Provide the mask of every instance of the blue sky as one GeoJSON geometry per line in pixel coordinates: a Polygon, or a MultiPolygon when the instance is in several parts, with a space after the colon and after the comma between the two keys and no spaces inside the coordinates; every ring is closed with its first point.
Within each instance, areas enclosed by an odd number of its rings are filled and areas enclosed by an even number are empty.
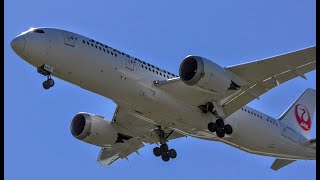
{"type": "MultiPolygon", "coordinates": [[[[272,171],[270,167],[274,158],[252,155],[218,142],[210,142],[189,137],[168,142],[170,146],[178,151],[178,157],[168,163],[163,162],[152,154],[153,145],[148,145],[139,151],[141,156],[134,154],[129,157],[129,161],[121,160],[106,168],[95,162],[100,148],[78,141],[70,134],[70,121],[77,112],[84,111],[102,115],[111,119],[115,106],[112,101],[55,78],[56,86],[48,91],[42,88],[43,76],[37,73],[35,68],[20,59],[10,48],[10,42],[15,36],[31,27],[43,26],[60,28],[78,33],[94,39],[176,74],[183,58],[189,54],[199,55],[208,58],[222,66],[232,65],[280,54],[314,45],[316,41],[316,1],[278,0],[258,1],[254,0],[232,1],[159,1],[153,2],[145,0],[129,1],[76,1],[4,0],[4,27],[4,93],[5,97],[4,134],[4,166],[5,179],[118,179],[217,179],[316,179],[316,161],[299,161],[277,172],[272,171]]],[[[297,78],[277,87],[248,105],[276,118],[307,88],[316,88],[315,70],[307,75],[308,80],[297,78]]],[[[315,138],[315,117],[311,136],[315,138]]]]}

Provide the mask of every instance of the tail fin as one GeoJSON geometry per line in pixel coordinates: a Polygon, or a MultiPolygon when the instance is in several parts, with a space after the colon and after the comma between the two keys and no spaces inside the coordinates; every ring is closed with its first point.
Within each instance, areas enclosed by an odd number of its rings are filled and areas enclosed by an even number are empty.
{"type": "Polygon", "coordinates": [[[316,90],[308,88],[304,92],[298,99],[296,99],[294,103],[280,116],[278,120],[287,125],[301,134],[309,140],[312,123],[312,121],[315,109],[316,103],[316,90]]]}

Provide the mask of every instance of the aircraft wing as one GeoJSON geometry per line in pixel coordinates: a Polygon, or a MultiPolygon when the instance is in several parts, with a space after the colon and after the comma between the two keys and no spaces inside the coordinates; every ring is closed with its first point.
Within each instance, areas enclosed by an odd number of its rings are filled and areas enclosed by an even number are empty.
{"type": "Polygon", "coordinates": [[[272,165],[271,168],[272,169],[276,171],[294,162],[296,160],[282,159],[277,158],[272,165]]]}
{"type": "Polygon", "coordinates": [[[178,78],[170,79],[164,82],[155,81],[154,84],[163,91],[185,102],[195,106],[198,106],[209,101],[216,101],[222,108],[226,117],[233,113],[250,102],[277,86],[287,81],[299,76],[305,78],[304,74],[305,74],[316,69],[316,46],[315,46],[285,54],[255,61],[238,65],[226,67],[226,71],[236,75],[246,81],[246,85],[240,87],[240,89],[235,91],[231,90],[223,94],[215,94],[209,91],[204,90],[194,86],[189,86],[185,84],[178,78]]]}
{"type": "MultiPolygon", "coordinates": [[[[151,144],[158,143],[159,141],[157,134],[155,132],[156,125],[146,121],[141,114],[136,112],[132,112],[128,109],[118,106],[114,114],[112,121],[120,127],[122,132],[126,132],[126,134],[131,134],[129,135],[134,137],[126,141],[125,139],[123,143],[117,143],[109,147],[105,147],[101,148],[97,161],[103,165],[109,165],[116,161],[116,160],[126,158],[127,160],[129,155],[135,152],[139,154],[138,150],[143,147],[146,143],[151,144]]],[[[168,140],[175,139],[186,136],[174,131],[169,137],[168,140]]]]}
{"type": "Polygon", "coordinates": [[[142,148],[144,145],[140,139],[138,138],[132,138],[122,143],[118,143],[110,147],[107,147],[101,148],[98,158],[98,162],[102,164],[103,165],[109,165],[111,164],[115,161],[120,158],[126,158],[126,160],[128,156],[134,152],[138,153],[138,149],[142,148]]]}

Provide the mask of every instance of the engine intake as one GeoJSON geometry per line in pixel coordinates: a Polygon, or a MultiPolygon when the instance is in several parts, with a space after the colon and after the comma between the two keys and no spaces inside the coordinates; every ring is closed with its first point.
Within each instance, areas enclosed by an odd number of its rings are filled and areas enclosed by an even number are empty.
{"type": "Polygon", "coordinates": [[[228,73],[224,68],[213,62],[205,58],[198,56],[187,56],[180,65],[179,71],[180,79],[186,84],[190,86],[194,86],[195,85],[203,89],[209,90],[217,93],[221,93],[231,89],[234,90],[238,87],[231,79],[228,73]]]}
{"type": "Polygon", "coordinates": [[[113,123],[109,121],[106,121],[104,117],[99,116],[87,113],[77,113],[72,120],[70,128],[71,128],[71,132],[74,137],[82,141],[84,141],[88,143],[100,146],[112,145],[116,143],[121,142],[120,140],[123,139],[124,136],[128,139],[129,136],[124,135],[119,133],[113,123]]]}

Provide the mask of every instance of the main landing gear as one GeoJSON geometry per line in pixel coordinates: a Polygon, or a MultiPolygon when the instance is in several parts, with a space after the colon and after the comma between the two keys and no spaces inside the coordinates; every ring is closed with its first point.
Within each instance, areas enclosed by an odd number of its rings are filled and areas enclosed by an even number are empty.
{"type": "MultiPolygon", "coordinates": [[[[219,138],[223,138],[227,133],[229,135],[232,134],[233,130],[231,126],[229,124],[225,125],[223,120],[220,118],[219,118],[214,122],[210,122],[208,125],[208,130],[211,132],[216,132],[216,134],[219,138]]],[[[217,112],[214,109],[214,105],[210,102],[205,103],[207,104],[201,105],[199,106],[200,110],[204,113],[206,113],[210,112],[214,115],[217,116],[217,112]]]]}
{"type": "Polygon", "coordinates": [[[38,73],[39,73],[47,77],[47,80],[42,83],[44,89],[48,89],[54,86],[54,84],[55,84],[53,79],[51,77],[52,70],[53,68],[48,65],[43,65],[37,68],[38,73]]]}
{"type": "Polygon", "coordinates": [[[173,159],[177,157],[177,154],[175,150],[173,149],[169,149],[169,148],[166,142],[167,142],[167,138],[174,132],[172,131],[168,132],[170,133],[166,133],[160,128],[156,131],[157,133],[161,144],[160,147],[155,147],[153,150],[154,155],[157,157],[161,156],[162,160],[166,162],[170,160],[170,158],[173,159]]]}
{"type": "Polygon", "coordinates": [[[54,86],[54,80],[50,77],[52,76],[47,76],[47,80],[42,83],[44,89],[48,89],[54,86]]]}

